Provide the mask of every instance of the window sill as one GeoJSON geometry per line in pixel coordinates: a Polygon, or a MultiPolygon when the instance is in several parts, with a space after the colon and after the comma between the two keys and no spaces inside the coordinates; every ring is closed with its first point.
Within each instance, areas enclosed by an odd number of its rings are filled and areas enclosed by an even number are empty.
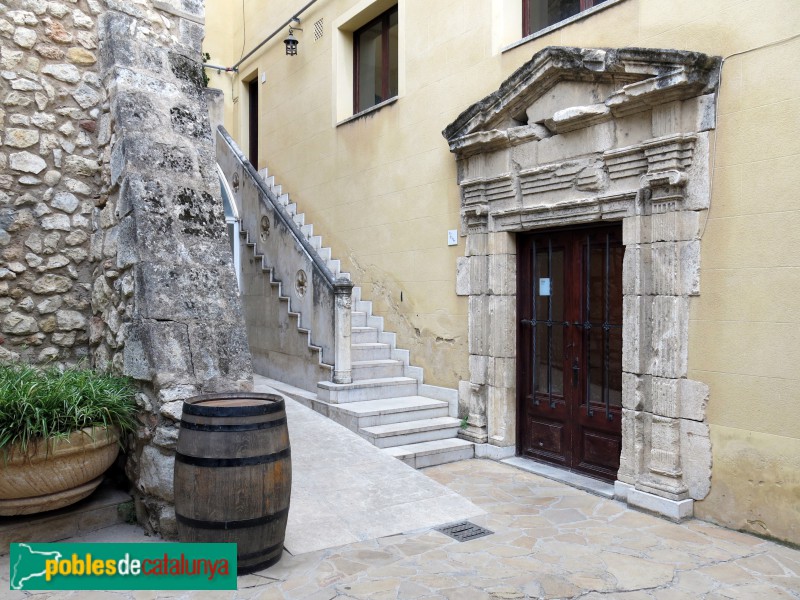
{"type": "Polygon", "coordinates": [[[338,127],[372,114],[378,111],[384,107],[393,104],[398,100],[399,96],[395,96],[364,110],[349,117],[337,123],[335,127],[338,127]]]}
{"type": "Polygon", "coordinates": [[[547,35],[554,31],[591,16],[610,7],[624,2],[626,0],[608,0],[607,2],[593,7],[531,34],[504,47],[499,51],[502,53],[512,50],[531,41],[547,35]]]}

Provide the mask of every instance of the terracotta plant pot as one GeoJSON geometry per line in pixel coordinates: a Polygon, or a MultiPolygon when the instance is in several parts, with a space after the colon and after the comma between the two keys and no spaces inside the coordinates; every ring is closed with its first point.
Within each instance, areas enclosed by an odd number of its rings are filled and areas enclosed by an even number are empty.
{"type": "Polygon", "coordinates": [[[67,439],[50,439],[47,443],[29,444],[26,454],[12,447],[7,462],[0,455],[0,516],[23,515],[58,509],[83,499],[93,492],[101,484],[103,474],[115,460],[119,450],[118,442],[119,434],[117,428],[89,427],[72,433],[67,439]]]}

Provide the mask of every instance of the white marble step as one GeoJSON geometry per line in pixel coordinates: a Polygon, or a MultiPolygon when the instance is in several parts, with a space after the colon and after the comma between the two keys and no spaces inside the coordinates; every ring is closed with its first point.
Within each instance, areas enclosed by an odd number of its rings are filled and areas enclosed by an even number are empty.
{"type": "Polygon", "coordinates": [[[339,384],[328,381],[322,381],[317,384],[319,398],[325,402],[336,404],[417,395],[418,391],[418,380],[408,377],[393,377],[358,381],[348,384],[339,384]]]}
{"type": "Polygon", "coordinates": [[[410,466],[417,469],[462,460],[474,458],[474,444],[466,440],[455,438],[451,438],[387,448],[382,451],[401,460],[410,466]]]}
{"type": "Polygon", "coordinates": [[[361,327],[353,326],[351,329],[351,344],[376,343],[379,341],[378,330],[373,327],[361,327]]]}
{"type": "Polygon", "coordinates": [[[367,320],[367,316],[368,316],[366,312],[353,310],[351,313],[351,326],[358,327],[364,327],[368,326],[367,320]]]}
{"type": "Polygon", "coordinates": [[[352,379],[358,381],[369,379],[374,379],[392,377],[400,377],[404,375],[404,366],[401,361],[389,359],[384,359],[380,360],[352,361],[352,379]]]}
{"type": "Polygon", "coordinates": [[[456,437],[460,425],[460,420],[452,417],[436,417],[436,418],[368,427],[360,429],[358,433],[374,445],[380,448],[385,448],[456,437]]]}
{"type": "Polygon", "coordinates": [[[354,362],[360,361],[381,360],[391,359],[392,355],[389,344],[377,343],[371,343],[351,344],[351,360],[354,362]]]}
{"type": "Polygon", "coordinates": [[[423,396],[404,396],[400,397],[349,403],[330,407],[329,416],[336,421],[354,431],[361,428],[442,417],[448,416],[448,403],[423,396]]]}

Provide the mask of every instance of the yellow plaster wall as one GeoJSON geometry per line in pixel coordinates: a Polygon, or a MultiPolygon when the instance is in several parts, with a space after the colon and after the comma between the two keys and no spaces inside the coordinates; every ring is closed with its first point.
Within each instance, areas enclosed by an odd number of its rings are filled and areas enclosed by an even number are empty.
{"type": "MultiPolygon", "coordinates": [[[[743,0],[721,3],[716,0],[621,0],[590,16],[504,52],[499,48],[516,34],[515,0],[399,0],[404,74],[398,101],[364,118],[336,126],[342,93],[342,73],[349,65],[335,48],[333,24],[361,0],[319,0],[304,16],[298,57],[284,57],[283,32],[242,68],[267,75],[260,108],[262,165],[269,167],[363,290],[416,364],[425,367],[426,382],[453,387],[468,377],[466,299],[455,296],[455,260],[465,252],[463,237],[457,247],[446,247],[446,231],[459,225],[455,162],[439,132],[463,110],[489,93],[538,50],[548,45],[665,47],[700,51],[725,57],[719,107],[712,205],[702,240],[701,297],[691,300],[690,377],[707,383],[711,389],[708,419],[712,427],[714,466],[711,495],[697,506],[697,515],[726,524],[755,530],[798,542],[797,529],[785,525],[796,512],[797,496],[783,483],[800,473],[800,238],[800,169],[795,167],[800,148],[800,75],[793,59],[800,51],[800,40],[764,47],[800,33],[800,15],[796,0],[743,0]],[[776,465],[755,494],[748,475],[765,465],[776,465]],[[325,37],[314,42],[313,22],[324,18],[325,37]],[[757,507],[762,497],[772,499],[772,511],[757,507]]],[[[270,0],[268,12],[261,1],[245,0],[247,51],[306,2],[299,0],[270,0]]],[[[235,8],[221,0],[207,0],[207,23],[223,14],[233,36],[209,27],[206,42],[211,52],[237,59],[241,42],[235,8]]],[[[232,134],[243,140],[241,102],[230,110],[232,134]]]]}

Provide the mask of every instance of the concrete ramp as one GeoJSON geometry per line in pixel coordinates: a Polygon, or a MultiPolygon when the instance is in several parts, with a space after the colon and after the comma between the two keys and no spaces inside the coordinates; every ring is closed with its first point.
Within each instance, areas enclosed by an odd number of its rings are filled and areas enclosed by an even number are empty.
{"type": "MultiPolygon", "coordinates": [[[[458,494],[382,451],[351,431],[287,397],[286,407],[292,450],[293,484],[285,547],[293,555],[424,529],[485,514],[483,510],[458,494]]],[[[255,376],[255,392],[274,392],[261,377],[255,376]]]]}

